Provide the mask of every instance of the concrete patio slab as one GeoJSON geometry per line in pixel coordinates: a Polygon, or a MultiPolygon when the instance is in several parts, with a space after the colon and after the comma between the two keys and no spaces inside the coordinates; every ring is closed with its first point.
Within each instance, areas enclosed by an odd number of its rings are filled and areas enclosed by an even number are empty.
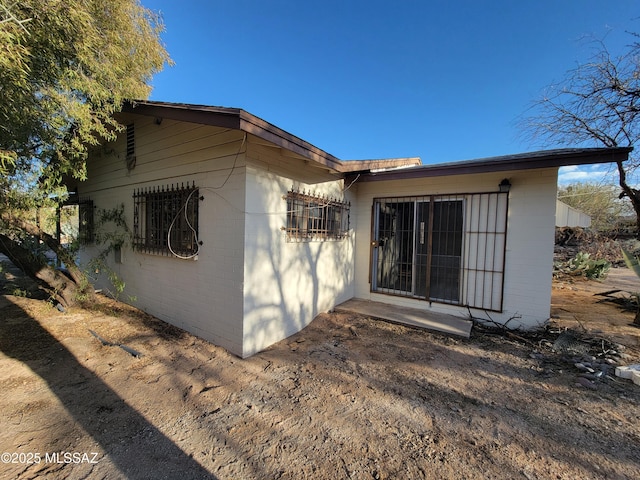
{"type": "Polygon", "coordinates": [[[407,307],[392,305],[384,303],[354,298],[347,301],[335,307],[334,310],[338,312],[345,312],[356,313],[380,319],[426,329],[469,338],[472,326],[472,321],[463,318],[451,315],[426,311],[407,307]]]}

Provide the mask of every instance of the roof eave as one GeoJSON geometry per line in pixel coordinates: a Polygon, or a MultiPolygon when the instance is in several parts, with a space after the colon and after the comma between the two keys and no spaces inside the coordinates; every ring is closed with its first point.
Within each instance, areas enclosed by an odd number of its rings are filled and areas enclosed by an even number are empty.
{"type": "Polygon", "coordinates": [[[342,162],[336,157],[307,142],[244,110],[241,110],[239,114],[240,123],[239,129],[274,144],[279,147],[295,153],[315,162],[336,172],[341,172],[342,162]]]}
{"type": "Polygon", "coordinates": [[[136,101],[131,101],[124,104],[122,110],[123,113],[129,113],[165,119],[195,123],[233,129],[240,129],[240,124],[239,117],[241,110],[235,108],[198,106],[179,104],[173,104],[158,102],[136,101]]]}
{"type": "Polygon", "coordinates": [[[407,158],[372,159],[370,160],[354,160],[342,161],[341,172],[346,173],[354,172],[359,173],[366,171],[370,171],[384,169],[392,169],[413,167],[422,165],[421,159],[418,157],[409,157],[407,158]]]}
{"type": "Polygon", "coordinates": [[[122,112],[175,120],[238,130],[246,132],[271,143],[278,147],[291,151],[337,173],[341,171],[342,163],[339,159],[305,141],[242,109],[222,107],[212,107],[201,105],[179,104],[145,101],[131,101],[123,105],[122,112]]]}
{"type": "Polygon", "coordinates": [[[360,173],[359,181],[405,180],[407,179],[485,173],[550,168],[575,165],[622,162],[628,160],[628,155],[633,150],[632,146],[607,148],[567,149],[545,151],[473,160],[421,166],[403,169],[377,172],[351,172],[352,176],[360,173]]]}

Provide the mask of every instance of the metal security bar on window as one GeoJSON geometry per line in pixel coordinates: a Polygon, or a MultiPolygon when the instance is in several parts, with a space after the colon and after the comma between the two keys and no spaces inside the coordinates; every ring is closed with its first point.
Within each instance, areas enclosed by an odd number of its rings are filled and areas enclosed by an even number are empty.
{"type": "Polygon", "coordinates": [[[88,199],[81,199],[78,203],[78,242],[82,245],[86,245],[92,243],[94,240],[94,204],[92,200],[88,199]]]}
{"type": "Polygon", "coordinates": [[[503,306],[504,273],[505,261],[507,227],[508,193],[486,193],[468,196],[466,207],[465,238],[465,249],[463,269],[464,275],[463,303],[471,307],[494,311],[501,311],[503,306]]]}
{"type": "Polygon", "coordinates": [[[134,235],[133,246],[136,250],[147,253],[182,256],[192,256],[197,254],[199,248],[198,239],[198,211],[199,199],[198,188],[193,184],[192,186],[176,185],[138,189],[134,193],[134,235]]]}
{"type": "Polygon", "coordinates": [[[314,196],[303,192],[292,190],[284,197],[287,203],[287,221],[285,229],[288,241],[304,241],[338,239],[346,238],[349,228],[350,203],[327,197],[314,196]]]}

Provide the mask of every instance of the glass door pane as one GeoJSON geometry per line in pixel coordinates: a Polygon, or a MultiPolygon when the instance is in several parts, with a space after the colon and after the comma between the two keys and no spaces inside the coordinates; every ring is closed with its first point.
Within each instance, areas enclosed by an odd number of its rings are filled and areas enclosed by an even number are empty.
{"type": "Polygon", "coordinates": [[[460,298],[463,233],[463,200],[424,196],[406,200],[398,199],[387,199],[378,201],[374,206],[375,217],[374,246],[373,259],[375,272],[373,290],[384,293],[390,293],[450,303],[458,303],[460,298]]]}
{"type": "Polygon", "coordinates": [[[434,202],[433,207],[432,241],[431,254],[429,299],[440,300],[451,302],[458,302],[460,295],[460,285],[461,263],[463,236],[463,200],[454,201],[442,201],[434,202]]]}
{"type": "Polygon", "coordinates": [[[413,256],[414,212],[414,202],[381,202],[378,207],[377,230],[377,249],[376,282],[377,290],[386,290],[400,292],[412,292],[413,256]]]}

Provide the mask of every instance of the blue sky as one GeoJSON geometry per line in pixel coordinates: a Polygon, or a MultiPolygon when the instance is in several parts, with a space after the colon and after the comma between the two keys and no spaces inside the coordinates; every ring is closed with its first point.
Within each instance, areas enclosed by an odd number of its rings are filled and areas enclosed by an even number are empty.
{"type": "MultiPolygon", "coordinates": [[[[593,38],[603,39],[612,53],[619,52],[633,40],[627,32],[640,32],[640,2],[633,0],[448,1],[444,0],[393,1],[329,0],[141,0],[145,6],[162,13],[166,28],[162,39],[176,64],[154,77],[151,99],[242,108],[344,160],[418,156],[426,164],[479,158],[534,150],[540,147],[522,139],[517,121],[548,85],[561,80],[567,71],[592,56],[593,38]]],[[[561,170],[561,181],[600,179],[606,165],[561,170]]]]}

